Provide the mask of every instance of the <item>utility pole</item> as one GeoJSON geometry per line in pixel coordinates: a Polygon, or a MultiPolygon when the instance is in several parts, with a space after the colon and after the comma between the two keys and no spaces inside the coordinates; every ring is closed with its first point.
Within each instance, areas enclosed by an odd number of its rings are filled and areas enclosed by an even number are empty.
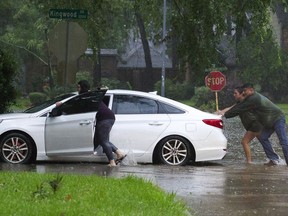
{"type": "Polygon", "coordinates": [[[163,29],[162,44],[163,48],[162,53],[162,65],[161,82],[161,96],[165,97],[165,62],[166,48],[166,44],[165,40],[166,34],[166,0],[164,0],[163,5],[163,29]]]}

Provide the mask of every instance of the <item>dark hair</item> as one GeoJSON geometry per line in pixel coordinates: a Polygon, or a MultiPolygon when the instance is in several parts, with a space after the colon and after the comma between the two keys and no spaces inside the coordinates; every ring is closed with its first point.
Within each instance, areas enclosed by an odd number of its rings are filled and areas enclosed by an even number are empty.
{"type": "Polygon", "coordinates": [[[248,88],[253,88],[254,90],[254,87],[252,83],[246,83],[241,86],[243,88],[241,89],[248,88]]]}
{"type": "Polygon", "coordinates": [[[243,87],[242,86],[238,86],[233,89],[236,90],[241,94],[243,93],[243,87]]]}
{"type": "Polygon", "coordinates": [[[78,82],[78,84],[80,87],[79,95],[80,94],[81,94],[89,91],[90,89],[90,85],[88,81],[86,80],[82,80],[78,82]]]}

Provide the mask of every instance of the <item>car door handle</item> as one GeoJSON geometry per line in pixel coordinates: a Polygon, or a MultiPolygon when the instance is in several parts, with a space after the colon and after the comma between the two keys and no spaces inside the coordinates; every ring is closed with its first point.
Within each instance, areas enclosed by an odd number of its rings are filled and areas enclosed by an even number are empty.
{"type": "Polygon", "coordinates": [[[85,120],[87,121],[82,121],[78,124],[83,125],[88,125],[92,123],[92,121],[90,120],[85,120]]]}
{"type": "Polygon", "coordinates": [[[163,125],[163,123],[159,122],[150,122],[149,125],[154,126],[159,126],[163,125]]]}

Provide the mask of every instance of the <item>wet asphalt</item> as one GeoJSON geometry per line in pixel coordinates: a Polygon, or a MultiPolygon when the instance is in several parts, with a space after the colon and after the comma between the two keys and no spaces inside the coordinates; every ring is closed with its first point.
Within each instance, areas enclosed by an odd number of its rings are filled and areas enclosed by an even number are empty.
{"type": "MultiPolygon", "coordinates": [[[[262,164],[267,161],[261,146],[256,139],[251,144],[253,165],[246,165],[244,153],[240,141],[245,131],[242,126],[239,119],[235,118],[223,121],[225,126],[224,132],[228,140],[228,152],[225,158],[219,161],[202,162],[185,166],[180,166],[174,167],[162,165],[152,165],[136,164],[131,156],[124,159],[123,163],[119,167],[111,168],[105,164],[91,163],[55,163],[41,162],[31,165],[13,165],[0,163],[0,170],[27,171],[42,173],[68,173],[88,175],[95,175],[120,178],[130,175],[134,175],[145,178],[169,193],[175,193],[177,197],[187,204],[191,215],[207,216],[226,215],[236,216],[243,215],[247,216],[254,215],[274,215],[280,216],[288,215],[288,176],[287,174],[288,168],[284,161],[281,165],[269,167],[262,164]]],[[[275,151],[283,158],[281,147],[279,146],[277,137],[274,134],[271,138],[275,151]]]]}

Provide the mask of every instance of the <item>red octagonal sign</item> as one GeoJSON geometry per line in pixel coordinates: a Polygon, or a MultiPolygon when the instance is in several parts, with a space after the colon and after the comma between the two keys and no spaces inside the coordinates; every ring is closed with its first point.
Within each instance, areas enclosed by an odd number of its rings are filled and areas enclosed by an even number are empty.
{"type": "Polygon", "coordinates": [[[205,82],[206,86],[210,88],[213,91],[221,91],[226,85],[226,78],[224,74],[223,74],[219,71],[211,71],[205,78],[205,82]]]}

